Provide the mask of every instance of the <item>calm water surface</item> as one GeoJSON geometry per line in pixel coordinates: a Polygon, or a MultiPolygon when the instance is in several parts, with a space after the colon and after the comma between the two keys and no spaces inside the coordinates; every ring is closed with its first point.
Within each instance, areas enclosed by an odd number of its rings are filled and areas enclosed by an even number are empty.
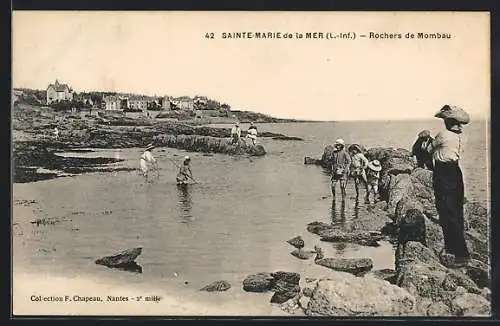
{"type": "MultiPolygon", "coordinates": [[[[241,283],[245,275],[257,272],[283,270],[300,272],[303,277],[326,275],[329,271],[311,261],[301,261],[290,255],[292,248],[285,241],[297,235],[303,235],[308,248],[320,243],[328,256],[368,256],[374,259],[374,269],[393,268],[393,247],[386,242],[376,249],[351,245],[341,246],[318,242],[319,238],[306,232],[306,224],[315,221],[350,220],[363,213],[363,204],[357,206],[352,198],[354,191],[351,183],[348,190],[348,199],[343,208],[340,201],[332,208],[328,177],[319,167],[303,165],[304,156],[320,156],[324,146],[341,136],[347,142],[358,142],[367,147],[386,146],[410,148],[418,132],[424,128],[436,133],[441,127],[440,121],[417,122],[355,122],[257,125],[261,131],[272,131],[305,138],[304,142],[260,139],[268,153],[264,158],[233,157],[222,155],[205,156],[200,153],[191,153],[193,174],[200,183],[183,190],[175,186],[177,169],[167,156],[180,163],[186,152],[173,149],[158,149],[153,152],[159,160],[161,171],[155,182],[148,184],[135,172],[95,173],[14,186],[14,198],[36,199],[39,203],[39,215],[50,217],[65,217],[72,220],[51,226],[34,227],[14,210],[14,216],[24,234],[23,241],[14,243],[14,269],[31,271],[35,265],[38,273],[69,275],[92,275],[97,278],[120,280],[124,282],[174,288],[188,296],[207,296],[195,290],[215,280],[225,279],[234,287],[218,299],[256,302],[255,294],[243,293],[241,283]],[[112,270],[93,264],[94,259],[130,247],[143,247],[143,254],[137,259],[144,269],[142,275],[112,270]]],[[[467,198],[486,202],[489,184],[487,176],[486,128],[484,123],[472,122],[466,129],[467,140],[463,166],[467,198]]],[[[142,149],[121,149],[77,154],[87,156],[107,156],[125,159],[124,165],[135,167],[142,149]]]]}

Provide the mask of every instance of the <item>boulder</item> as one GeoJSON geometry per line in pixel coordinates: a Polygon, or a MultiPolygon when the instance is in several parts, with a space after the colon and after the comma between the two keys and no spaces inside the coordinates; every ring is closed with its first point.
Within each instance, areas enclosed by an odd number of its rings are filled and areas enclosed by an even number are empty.
{"type": "Polygon", "coordinates": [[[272,289],[274,277],[269,273],[256,273],[258,274],[253,274],[246,277],[243,282],[243,289],[248,292],[264,292],[269,291],[272,289]]]}
{"type": "Polygon", "coordinates": [[[338,271],[350,273],[356,275],[361,275],[371,270],[373,266],[373,262],[371,258],[324,258],[315,260],[315,264],[338,271]]]}
{"type": "Polygon", "coordinates": [[[287,243],[295,247],[296,248],[301,249],[299,248],[304,248],[305,244],[304,241],[301,236],[297,236],[287,241],[287,243]]]}
{"type": "Polygon", "coordinates": [[[390,157],[392,158],[387,159],[382,165],[384,172],[390,175],[406,174],[410,174],[414,168],[415,167],[413,163],[410,159],[406,158],[394,157],[390,157]]]}
{"type": "Polygon", "coordinates": [[[332,160],[334,149],[335,148],[331,145],[327,145],[324,149],[324,151],[322,155],[321,162],[322,162],[324,167],[330,166],[332,164],[332,160]]]}
{"type": "MultiPolygon", "coordinates": [[[[300,274],[293,272],[277,271],[279,272],[274,272],[270,274],[273,279],[273,283],[274,284],[277,284],[279,280],[280,281],[293,284],[299,284],[300,278],[300,274]]],[[[274,285],[273,286],[274,289],[274,285]]]]}
{"type": "Polygon", "coordinates": [[[487,317],[491,316],[491,306],[490,302],[480,295],[476,294],[468,293],[462,293],[451,300],[450,306],[453,313],[458,316],[477,317],[487,317]]]}
{"type": "Polygon", "coordinates": [[[488,215],[487,209],[480,204],[476,202],[467,202],[464,207],[464,214],[467,226],[466,230],[473,229],[477,231],[480,235],[489,236],[489,226],[488,226],[490,218],[489,213],[488,215]]]}
{"type": "Polygon", "coordinates": [[[270,273],[273,278],[272,285],[272,290],[275,292],[271,299],[270,303],[275,303],[282,304],[300,294],[300,288],[299,284],[300,280],[300,274],[292,272],[277,271],[279,272],[270,273]]]}
{"type": "Polygon", "coordinates": [[[358,244],[360,245],[376,247],[379,246],[378,241],[382,240],[385,236],[379,232],[375,231],[361,231],[345,232],[341,230],[331,229],[327,231],[326,230],[319,233],[321,237],[321,241],[332,242],[346,242],[358,244]]]}
{"type": "Polygon", "coordinates": [[[340,228],[327,223],[315,221],[316,222],[312,222],[307,225],[307,231],[311,233],[319,235],[324,232],[327,231],[338,229],[340,229],[340,228]]]}
{"type": "Polygon", "coordinates": [[[375,278],[362,278],[356,277],[350,274],[339,272],[334,272],[326,279],[320,280],[313,292],[305,313],[309,316],[403,316],[411,314],[415,308],[415,298],[405,290],[389,283],[375,278]]]}
{"type": "Polygon", "coordinates": [[[476,285],[480,288],[491,288],[490,270],[490,266],[475,259],[471,259],[469,264],[465,268],[465,273],[470,279],[474,281],[476,285]]]}
{"type": "Polygon", "coordinates": [[[220,280],[218,281],[216,281],[200,289],[200,291],[214,292],[217,291],[225,291],[231,288],[231,286],[228,282],[220,280]]]}
{"type": "Polygon", "coordinates": [[[408,195],[412,193],[413,189],[413,182],[409,175],[405,174],[399,174],[391,177],[389,185],[388,198],[388,206],[389,210],[395,210],[397,204],[403,197],[408,195]]]}
{"type": "Polygon", "coordinates": [[[291,255],[295,257],[303,260],[307,260],[313,257],[313,255],[317,252],[313,250],[297,249],[293,251],[292,250],[291,255]]]}
{"type": "Polygon", "coordinates": [[[418,182],[427,187],[432,189],[433,185],[433,181],[432,178],[433,172],[429,170],[417,167],[411,173],[411,177],[414,179],[418,180],[418,182]]]}
{"type": "Polygon", "coordinates": [[[465,234],[466,240],[469,250],[476,254],[474,258],[484,263],[488,264],[489,262],[488,256],[490,256],[489,247],[489,239],[488,235],[483,235],[473,229],[466,231],[465,234]]]}
{"type": "Polygon", "coordinates": [[[102,258],[96,260],[95,263],[100,265],[104,265],[108,267],[119,267],[130,264],[134,264],[136,259],[142,252],[142,248],[134,248],[130,249],[127,249],[110,256],[106,256],[102,258]]]}

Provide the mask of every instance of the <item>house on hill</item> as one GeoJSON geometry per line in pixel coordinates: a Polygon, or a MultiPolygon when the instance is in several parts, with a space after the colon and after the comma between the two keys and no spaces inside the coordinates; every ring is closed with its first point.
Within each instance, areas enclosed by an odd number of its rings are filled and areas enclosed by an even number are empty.
{"type": "Polygon", "coordinates": [[[73,91],[67,84],[61,83],[56,79],[55,83],[53,84],[49,84],[46,91],[46,100],[47,104],[49,104],[66,100],[68,101],[72,101],[73,99],[73,91]]]}
{"type": "Polygon", "coordinates": [[[105,110],[111,110],[115,111],[118,110],[122,110],[122,100],[119,96],[113,95],[103,96],[103,101],[105,110]]]}
{"type": "Polygon", "coordinates": [[[180,97],[182,98],[178,98],[173,101],[174,106],[181,110],[194,110],[194,100],[188,97],[180,97]]]}

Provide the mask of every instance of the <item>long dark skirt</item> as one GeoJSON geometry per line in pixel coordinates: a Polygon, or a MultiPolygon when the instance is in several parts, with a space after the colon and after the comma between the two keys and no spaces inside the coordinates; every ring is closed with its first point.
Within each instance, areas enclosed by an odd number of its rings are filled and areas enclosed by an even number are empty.
{"type": "Polygon", "coordinates": [[[437,210],[443,231],[445,248],[446,252],[454,255],[458,259],[463,259],[470,258],[465,239],[464,228],[464,186],[462,173],[458,163],[442,163],[436,160],[433,175],[433,184],[437,210]]]}

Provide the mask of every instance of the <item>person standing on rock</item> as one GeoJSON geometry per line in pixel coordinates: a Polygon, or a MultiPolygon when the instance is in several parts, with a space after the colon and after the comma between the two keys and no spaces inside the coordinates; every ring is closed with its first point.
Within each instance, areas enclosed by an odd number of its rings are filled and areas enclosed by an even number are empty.
{"type": "Polygon", "coordinates": [[[251,124],[248,130],[247,129],[247,133],[246,137],[250,139],[251,139],[253,146],[257,145],[256,144],[257,138],[257,129],[254,125],[252,121],[251,124]]]}
{"type": "Polygon", "coordinates": [[[459,163],[463,150],[463,143],[462,136],[463,126],[470,122],[469,116],[463,109],[456,106],[445,105],[435,116],[444,120],[445,129],[437,134],[431,145],[431,150],[433,161],[433,184],[436,206],[443,232],[444,240],[444,248],[446,253],[453,255],[455,259],[454,264],[458,267],[466,266],[470,258],[470,255],[466,244],[464,230],[464,185],[462,172],[459,163]]]}
{"type": "Polygon", "coordinates": [[[366,172],[368,188],[366,200],[367,200],[367,203],[370,203],[369,196],[372,191],[374,199],[373,202],[377,202],[379,198],[378,185],[380,177],[380,172],[382,168],[380,163],[378,160],[374,160],[370,162],[369,162],[367,166],[366,172]]]}
{"type": "Polygon", "coordinates": [[[422,130],[418,135],[418,137],[412,147],[412,156],[416,157],[418,167],[426,169],[432,170],[432,156],[428,149],[430,144],[432,143],[433,139],[430,134],[430,130],[422,130]]]}
{"type": "Polygon", "coordinates": [[[236,124],[232,127],[231,134],[232,144],[238,144],[241,136],[241,130],[239,126],[239,123],[234,123],[236,124]]]}
{"type": "Polygon", "coordinates": [[[157,162],[153,155],[152,156],[151,150],[155,148],[154,144],[149,144],[145,149],[141,156],[140,157],[140,168],[142,172],[143,175],[146,179],[147,180],[150,168],[150,166],[157,166],[157,162]]]}
{"type": "Polygon", "coordinates": [[[365,188],[366,192],[365,198],[365,202],[368,201],[368,195],[369,193],[368,188],[368,184],[366,175],[365,170],[367,168],[369,161],[362,152],[361,148],[358,144],[354,144],[348,147],[348,152],[350,153],[352,160],[350,172],[351,176],[354,180],[356,195],[356,201],[359,197],[359,183],[362,182],[365,188]]]}
{"type": "Polygon", "coordinates": [[[59,129],[56,127],[55,126],[54,133],[55,139],[58,140],[59,138],[59,129]]]}
{"type": "Polygon", "coordinates": [[[335,200],[336,192],[336,188],[337,182],[339,182],[341,191],[342,199],[345,199],[346,193],[346,189],[347,177],[349,174],[349,170],[351,163],[351,158],[345,149],[345,143],[343,139],[336,139],[334,146],[334,150],[332,154],[331,179],[331,184],[332,194],[335,200]]]}

